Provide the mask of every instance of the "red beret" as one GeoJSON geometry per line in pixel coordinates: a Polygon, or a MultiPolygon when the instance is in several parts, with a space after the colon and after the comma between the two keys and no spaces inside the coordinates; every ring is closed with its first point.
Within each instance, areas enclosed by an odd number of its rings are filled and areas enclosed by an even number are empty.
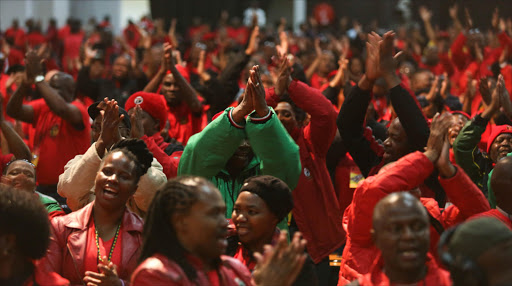
{"type": "Polygon", "coordinates": [[[492,126],[492,131],[489,137],[488,136],[487,147],[487,153],[490,154],[490,150],[491,146],[496,138],[501,134],[505,133],[509,133],[512,134],[512,126],[508,125],[498,125],[496,126],[492,126]]]}
{"type": "Polygon", "coordinates": [[[159,121],[160,130],[164,129],[167,119],[167,115],[166,104],[165,100],[162,95],[154,93],[144,92],[136,92],[129,97],[125,104],[125,109],[128,111],[134,107],[138,104],[140,105],[141,109],[148,113],[154,119],[159,121]]]}

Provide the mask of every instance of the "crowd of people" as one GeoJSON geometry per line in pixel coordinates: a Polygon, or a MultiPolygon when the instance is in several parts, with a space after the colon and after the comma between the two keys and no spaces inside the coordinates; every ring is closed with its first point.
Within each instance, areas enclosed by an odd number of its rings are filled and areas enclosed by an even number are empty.
{"type": "Polygon", "coordinates": [[[130,21],[120,35],[114,35],[108,15],[100,23],[92,19],[83,27],[79,20],[71,18],[61,27],[52,19],[45,33],[37,20],[26,20],[24,29],[16,19],[0,36],[0,172],[0,285],[9,285],[373,285],[511,285],[512,276],[512,95],[512,20],[502,18],[497,8],[491,16],[491,28],[485,31],[473,26],[470,8],[450,6],[451,25],[444,31],[431,22],[432,10],[420,6],[421,25],[401,25],[390,31],[343,17],[336,24],[325,25],[312,16],[293,34],[284,18],[272,27],[257,17],[264,11],[254,6],[242,19],[223,13],[215,25],[202,23],[199,17],[182,34],[177,31],[178,20],[173,18],[167,31],[164,20],[144,17],[138,22],[130,21]]]}

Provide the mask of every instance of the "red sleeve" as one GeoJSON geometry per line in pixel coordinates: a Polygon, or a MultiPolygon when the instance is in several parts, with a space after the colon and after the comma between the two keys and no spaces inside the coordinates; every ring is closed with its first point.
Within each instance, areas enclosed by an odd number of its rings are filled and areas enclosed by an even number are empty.
{"type": "Polygon", "coordinates": [[[275,88],[267,88],[269,89],[265,89],[265,98],[268,106],[275,108],[279,102],[279,96],[277,96],[275,92],[275,88]]]}
{"type": "Polygon", "coordinates": [[[288,89],[291,98],[295,104],[309,114],[311,117],[310,123],[305,127],[304,132],[305,139],[312,143],[315,148],[315,151],[319,154],[325,156],[336,134],[336,122],[337,114],[329,100],[322,94],[320,90],[311,87],[299,81],[293,80],[288,89]]]}
{"type": "Polygon", "coordinates": [[[512,51],[512,40],[508,35],[506,32],[502,32],[498,34],[498,38],[500,42],[500,45],[504,48],[506,48],[507,47],[509,51],[512,51]]]}
{"type": "Polygon", "coordinates": [[[42,111],[46,105],[44,99],[39,99],[27,103],[27,105],[28,105],[32,106],[33,110],[33,119],[32,126],[35,127],[36,127],[39,118],[43,112],[42,111]]]}
{"type": "Polygon", "coordinates": [[[458,211],[448,211],[443,212],[443,220],[446,224],[446,226],[451,226],[457,223],[459,223],[476,214],[490,210],[490,207],[488,201],[480,190],[471,180],[462,168],[458,167],[454,177],[447,179],[439,178],[439,181],[445,191],[448,198],[453,205],[458,208],[458,211]]]}
{"type": "Polygon", "coordinates": [[[158,147],[153,138],[147,137],[149,136],[144,135],[141,139],[145,142],[149,150],[153,155],[156,160],[162,165],[164,174],[165,174],[168,180],[177,176],[177,171],[182,153],[182,151],[174,152],[170,157],[159,147],[158,147]]]}
{"type": "Polygon", "coordinates": [[[350,214],[348,226],[348,232],[352,240],[356,240],[360,243],[364,244],[366,243],[371,244],[371,236],[370,232],[372,225],[372,218],[375,205],[383,198],[390,193],[410,190],[420,185],[432,172],[434,167],[431,161],[422,153],[418,151],[404,156],[386,170],[381,173],[368,178],[364,181],[361,184],[355,191],[351,207],[352,211],[345,214],[350,214]]]}
{"type": "Polygon", "coordinates": [[[509,96],[510,96],[512,100],[512,65],[508,64],[503,68],[501,69],[501,73],[503,76],[505,82],[505,86],[508,92],[509,92],[509,96]]]}
{"type": "Polygon", "coordinates": [[[464,46],[466,42],[467,38],[462,31],[457,37],[453,43],[450,49],[451,55],[451,59],[452,61],[459,70],[461,70],[465,68],[467,60],[467,53],[464,52],[464,46]]]}

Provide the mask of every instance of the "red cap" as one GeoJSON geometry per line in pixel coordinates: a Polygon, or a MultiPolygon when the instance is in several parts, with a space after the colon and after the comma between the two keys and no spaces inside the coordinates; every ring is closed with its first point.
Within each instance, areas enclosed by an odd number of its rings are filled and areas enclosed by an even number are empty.
{"type": "Polygon", "coordinates": [[[506,133],[512,134],[512,126],[508,125],[499,125],[495,126],[492,126],[492,131],[489,137],[488,136],[487,147],[487,153],[490,154],[490,150],[491,146],[496,138],[501,134],[506,133]]]}
{"type": "Polygon", "coordinates": [[[154,119],[159,121],[159,127],[161,131],[164,128],[167,120],[167,116],[166,103],[163,96],[155,93],[141,92],[136,92],[129,97],[125,104],[125,109],[128,111],[134,107],[138,104],[140,105],[141,109],[148,113],[154,119]]]}

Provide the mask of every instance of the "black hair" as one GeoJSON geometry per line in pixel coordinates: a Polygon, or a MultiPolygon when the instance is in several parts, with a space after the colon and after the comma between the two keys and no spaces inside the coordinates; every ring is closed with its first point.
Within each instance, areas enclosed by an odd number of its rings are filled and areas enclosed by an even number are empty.
{"type": "Polygon", "coordinates": [[[31,162],[25,159],[15,159],[10,161],[5,165],[5,167],[3,169],[3,175],[6,175],[7,173],[8,167],[15,162],[20,161],[22,161],[32,166],[34,169],[35,171],[35,165],[31,162]]]}
{"type": "Polygon", "coordinates": [[[30,193],[13,189],[4,185],[0,185],[0,235],[10,234],[14,234],[16,238],[16,246],[18,251],[25,257],[31,259],[39,259],[45,256],[50,240],[50,228],[47,211],[36,196],[30,193]]]}
{"type": "Polygon", "coordinates": [[[285,102],[289,103],[293,110],[295,114],[295,118],[298,123],[301,124],[306,118],[306,112],[297,106],[290,97],[287,91],[281,95],[279,102],[285,102]]]}
{"type": "Polygon", "coordinates": [[[199,200],[200,191],[201,187],[206,185],[214,187],[211,182],[201,177],[186,176],[182,176],[170,180],[157,191],[148,209],[143,231],[143,244],[139,261],[141,262],[155,254],[160,253],[178,264],[183,270],[189,280],[195,280],[197,276],[196,270],[187,260],[185,255],[186,251],[180,243],[177,236],[176,231],[171,224],[172,217],[176,214],[185,214],[190,210],[191,206],[199,200]]]}
{"type": "Polygon", "coordinates": [[[278,178],[267,175],[257,176],[251,177],[245,180],[239,193],[246,191],[255,194],[264,201],[268,208],[276,217],[278,221],[282,221],[293,208],[294,204],[291,192],[287,184],[278,178]]]}
{"type": "Polygon", "coordinates": [[[114,152],[121,151],[125,155],[135,162],[136,181],[138,182],[141,176],[143,176],[151,166],[153,159],[152,153],[148,150],[147,146],[143,140],[139,139],[135,139],[123,139],[119,141],[113,145],[109,154],[114,152]]]}

